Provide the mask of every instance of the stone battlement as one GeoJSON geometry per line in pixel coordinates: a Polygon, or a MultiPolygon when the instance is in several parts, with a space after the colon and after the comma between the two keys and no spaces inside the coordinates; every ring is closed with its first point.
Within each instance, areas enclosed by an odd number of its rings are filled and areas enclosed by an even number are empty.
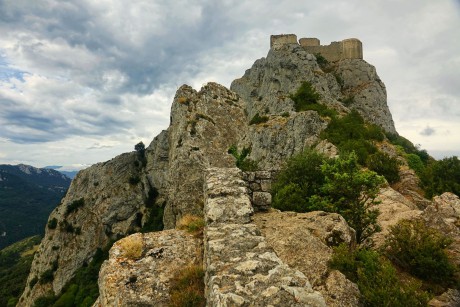
{"type": "Polygon", "coordinates": [[[329,61],[333,62],[345,59],[363,59],[363,53],[361,40],[354,38],[345,39],[339,42],[333,42],[328,45],[320,45],[320,40],[316,38],[301,38],[298,43],[296,34],[282,34],[280,35],[271,35],[270,40],[270,48],[277,48],[284,45],[291,44],[298,44],[308,52],[314,54],[320,54],[329,61]]]}

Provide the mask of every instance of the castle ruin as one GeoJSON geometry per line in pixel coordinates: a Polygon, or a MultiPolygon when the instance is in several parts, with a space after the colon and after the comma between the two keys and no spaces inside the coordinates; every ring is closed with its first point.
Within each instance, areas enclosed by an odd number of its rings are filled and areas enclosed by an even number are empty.
{"type": "Polygon", "coordinates": [[[362,43],[359,39],[353,38],[345,39],[339,42],[333,42],[328,45],[320,45],[320,40],[316,38],[301,38],[297,43],[297,36],[294,34],[282,34],[280,35],[271,35],[270,40],[270,48],[276,48],[288,44],[297,44],[304,48],[308,52],[312,54],[320,54],[330,62],[334,62],[345,59],[363,59],[362,43]]]}

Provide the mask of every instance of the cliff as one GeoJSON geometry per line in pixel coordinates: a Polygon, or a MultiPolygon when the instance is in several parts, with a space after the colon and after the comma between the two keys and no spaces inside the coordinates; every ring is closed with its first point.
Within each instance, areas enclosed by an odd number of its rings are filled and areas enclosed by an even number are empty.
{"type": "MultiPolygon", "coordinates": [[[[337,271],[330,271],[326,266],[336,239],[354,245],[354,232],[339,215],[319,212],[304,215],[274,214],[253,217],[254,212],[269,207],[271,201],[270,190],[272,175],[286,159],[313,145],[333,156],[338,153],[333,145],[319,137],[331,120],[315,111],[296,112],[290,97],[304,81],[310,82],[321,97],[319,102],[344,115],[355,109],[368,121],[392,133],[396,132],[386,101],[386,90],[374,67],[359,58],[347,58],[321,66],[317,56],[310,53],[295,40],[289,39],[273,45],[266,58],[259,59],[243,76],[233,82],[230,89],[215,83],[209,83],[197,91],[186,85],[179,87],[172,104],[170,125],[153,140],[144,153],[134,152],[121,155],[107,162],[97,164],[79,173],[59,207],[48,218],[54,227],[47,227],[45,236],[35,257],[26,287],[18,306],[31,306],[34,300],[50,291],[58,294],[80,266],[91,261],[97,250],[116,240],[141,230],[153,215],[152,208],[164,208],[163,220],[166,231],[152,234],[135,234],[115,243],[99,275],[100,298],[94,306],[166,306],[169,298],[169,288],[174,271],[189,264],[203,263],[205,271],[206,295],[209,306],[247,306],[252,303],[258,306],[326,306],[356,306],[359,293],[357,287],[337,271]],[[183,231],[173,229],[181,218],[188,215],[196,215],[205,218],[206,226],[202,241],[183,231]],[[262,172],[242,173],[234,168],[236,159],[227,152],[233,144],[240,153],[245,148],[250,150],[249,158],[257,162],[262,172]],[[307,249],[307,263],[286,256],[297,246],[307,249]],[[268,116],[265,123],[250,125],[249,121],[257,114],[268,116]],[[140,253],[135,257],[127,257],[126,248],[135,243],[140,253]],[[33,283],[51,270],[53,279],[33,283]],[[276,220],[285,220],[284,225],[278,225],[276,220]],[[296,241],[300,231],[303,241],[296,241]]],[[[401,203],[404,195],[395,202],[401,203]]]]}

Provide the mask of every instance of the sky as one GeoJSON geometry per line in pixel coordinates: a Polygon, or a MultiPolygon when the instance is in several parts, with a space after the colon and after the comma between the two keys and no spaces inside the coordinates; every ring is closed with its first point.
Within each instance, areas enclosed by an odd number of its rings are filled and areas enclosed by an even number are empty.
{"type": "Polygon", "coordinates": [[[364,60],[375,66],[380,77],[386,85],[389,106],[398,132],[437,158],[460,154],[460,30],[460,0],[371,0],[264,1],[160,0],[0,0],[0,164],[28,164],[38,167],[62,164],[64,170],[78,169],[110,159],[121,153],[134,150],[134,145],[141,141],[148,145],[157,134],[168,127],[170,108],[176,89],[184,83],[198,89],[207,82],[217,82],[229,87],[232,80],[241,77],[256,59],[267,56],[270,34],[294,33],[299,37],[318,37],[324,45],[347,38],[359,38],[363,44],[364,60]]]}

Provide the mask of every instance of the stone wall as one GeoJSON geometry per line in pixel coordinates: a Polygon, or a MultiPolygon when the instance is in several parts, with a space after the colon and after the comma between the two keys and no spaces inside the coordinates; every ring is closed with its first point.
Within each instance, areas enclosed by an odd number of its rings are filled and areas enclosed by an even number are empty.
{"type": "Polygon", "coordinates": [[[297,38],[295,34],[282,34],[280,35],[271,35],[270,40],[270,48],[278,48],[284,45],[291,44],[299,44],[308,52],[314,54],[319,53],[330,62],[334,62],[345,59],[363,59],[362,43],[359,39],[353,38],[346,39],[339,42],[333,42],[328,45],[320,45],[320,40],[316,38],[301,38],[297,43],[297,38]]]}
{"type": "Polygon", "coordinates": [[[274,180],[277,171],[258,171],[254,172],[243,172],[243,178],[246,182],[248,187],[248,194],[255,212],[263,211],[267,211],[270,209],[272,201],[271,192],[272,181],[274,180]]]}
{"type": "Polygon", "coordinates": [[[280,259],[269,245],[252,220],[253,209],[248,194],[248,189],[242,173],[239,169],[211,168],[207,170],[204,188],[205,200],[204,212],[206,223],[204,235],[205,294],[207,301],[207,306],[326,306],[324,298],[320,293],[313,290],[309,281],[303,273],[288,266],[280,259]]]}

